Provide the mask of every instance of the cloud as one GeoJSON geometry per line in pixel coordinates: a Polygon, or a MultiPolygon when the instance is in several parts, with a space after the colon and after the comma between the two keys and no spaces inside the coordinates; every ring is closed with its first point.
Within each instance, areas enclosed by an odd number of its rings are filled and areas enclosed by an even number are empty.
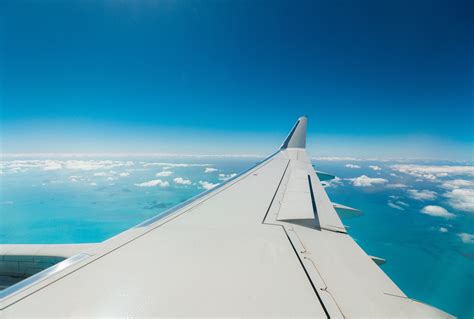
{"type": "Polygon", "coordinates": [[[399,164],[395,165],[391,165],[391,169],[397,171],[414,176],[431,180],[437,179],[437,177],[441,177],[457,175],[463,175],[474,176],[474,166],[447,165],[428,165],[406,164],[399,164]]]}
{"type": "Polygon", "coordinates": [[[212,166],[212,164],[206,164],[186,163],[173,163],[161,162],[157,162],[155,163],[145,163],[144,162],[143,167],[156,166],[175,167],[201,167],[212,166]]]}
{"type": "Polygon", "coordinates": [[[371,178],[365,175],[363,175],[356,178],[352,178],[348,179],[348,180],[352,181],[353,185],[357,187],[368,187],[378,185],[382,185],[388,182],[389,181],[383,178],[371,178]]]}
{"type": "Polygon", "coordinates": [[[62,169],[62,164],[58,162],[54,161],[46,161],[43,167],[43,170],[48,171],[57,170],[62,169]]]}
{"type": "Polygon", "coordinates": [[[352,157],[314,157],[311,159],[318,161],[362,161],[365,159],[361,159],[352,157]]]}
{"type": "Polygon", "coordinates": [[[238,175],[236,173],[226,174],[221,174],[223,173],[219,174],[219,180],[224,181],[228,180],[238,175]]]}
{"type": "Polygon", "coordinates": [[[432,200],[436,199],[437,195],[437,193],[433,191],[427,190],[420,190],[411,189],[407,190],[409,196],[414,199],[419,200],[432,200]]]}
{"type": "Polygon", "coordinates": [[[93,176],[107,176],[107,173],[105,172],[96,172],[98,173],[94,173],[93,176]]]}
{"type": "Polygon", "coordinates": [[[126,166],[130,166],[135,164],[131,161],[122,161],[100,160],[32,160],[15,160],[13,161],[7,161],[6,166],[12,168],[41,168],[44,170],[56,170],[64,168],[68,169],[77,170],[84,170],[105,169],[109,169],[113,167],[126,166]]]}
{"type": "Polygon", "coordinates": [[[444,208],[440,206],[430,205],[427,206],[425,206],[421,211],[421,213],[426,214],[431,216],[440,217],[448,219],[456,217],[457,216],[449,212],[444,208]]]}
{"type": "Polygon", "coordinates": [[[17,173],[24,172],[28,171],[28,168],[23,168],[16,167],[12,168],[8,171],[12,173],[17,173]]]}
{"type": "Polygon", "coordinates": [[[215,172],[219,170],[215,169],[217,168],[207,167],[204,172],[207,173],[215,172]]]}
{"type": "Polygon", "coordinates": [[[336,176],[336,177],[331,180],[327,181],[321,182],[321,185],[325,187],[337,187],[339,185],[343,184],[342,179],[336,176]]]}
{"type": "Polygon", "coordinates": [[[371,165],[368,167],[375,171],[380,171],[381,169],[381,167],[376,165],[371,165]]]}
{"type": "Polygon", "coordinates": [[[76,170],[86,170],[109,169],[116,167],[131,166],[135,165],[133,161],[123,161],[101,160],[87,160],[89,161],[81,160],[68,160],[66,161],[62,161],[62,165],[67,169],[76,170]]]}
{"type": "Polygon", "coordinates": [[[95,186],[98,184],[94,182],[93,182],[88,185],[95,186]]]}
{"type": "Polygon", "coordinates": [[[207,181],[199,181],[199,183],[203,189],[209,190],[219,185],[218,183],[214,184],[215,183],[211,183],[207,181]]]}
{"type": "Polygon", "coordinates": [[[11,172],[23,172],[31,168],[36,168],[48,171],[63,169],[78,170],[85,170],[108,169],[115,167],[130,166],[134,165],[134,161],[123,161],[101,160],[55,160],[45,159],[43,160],[20,160],[4,161],[2,167],[9,170],[11,172]]]}
{"type": "Polygon", "coordinates": [[[461,239],[461,241],[464,243],[469,244],[473,244],[474,242],[474,234],[464,233],[460,233],[456,235],[461,239]]]}
{"type": "Polygon", "coordinates": [[[169,171],[163,170],[165,171],[160,172],[155,175],[157,177],[166,177],[171,175],[175,172],[169,171]]]}
{"type": "Polygon", "coordinates": [[[350,168],[357,169],[361,167],[359,165],[351,164],[346,164],[345,166],[346,168],[350,168]]]}
{"type": "Polygon", "coordinates": [[[389,201],[388,203],[388,207],[389,206],[395,209],[403,211],[405,210],[404,208],[394,203],[389,201]]]}
{"type": "Polygon", "coordinates": [[[191,180],[183,179],[182,177],[178,177],[174,179],[174,181],[176,184],[185,185],[190,185],[192,184],[191,180]]]}
{"type": "Polygon", "coordinates": [[[444,227],[440,227],[439,230],[439,232],[443,233],[447,233],[448,231],[448,229],[444,227]]]}
{"type": "Polygon", "coordinates": [[[135,186],[140,187],[155,187],[153,186],[167,187],[170,185],[169,182],[160,180],[161,179],[155,179],[157,180],[152,180],[150,181],[137,184],[134,184],[135,186]]]}
{"type": "Polygon", "coordinates": [[[441,186],[442,187],[446,189],[456,189],[464,187],[465,189],[465,187],[469,188],[474,187],[474,181],[470,180],[460,179],[456,179],[454,180],[449,180],[442,183],[441,186]]]}
{"type": "MultiPolygon", "coordinates": [[[[47,161],[36,160],[14,160],[12,161],[6,161],[2,162],[2,168],[5,168],[10,170],[8,171],[15,172],[26,171],[26,169],[31,168],[39,168],[44,166],[47,161]]],[[[48,160],[49,163],[51,161],[49,160],[48,160]]]]}
{"type": "Polygon", "coordinates": [[[411,206],[410,205],[402,201],[396,201],[397,204],[400,205],[407,207],[411,206]]]}
{"type": "Polygon", "coordinates": [[[127,172],[126,172],[119,173],[119,176],[122,177],[126,177],[130,175],[131,174],[127,172]]]}
{"type": "Polygon", "coordinates": [[[63,169],[78,170],[89,170],[106,169],[110,169],[114,167],[133,166],[135,162],[131,161],[103,160],[60,160],[42,159],[40,160],[18,160],[6,161],[3,163],[5,168],[13,171],[11,172],[17,172],[24,171],[29,168],[36,168],[48,171],[63,169]]]}
{"type": "Polygon", "coordinates": [[[393,184],[389,184],[385,187],[392,188],[407,188],[407,185],[400,183],[395,183],[393,184]]]}
{"type": "Polygon", "coordinates": [[[452,207],[459,210],[467,212],[474,212],[474,189],[462,189],[458,188],[444,194],[444,197],[448,198],[448,204],[452,207]]]}

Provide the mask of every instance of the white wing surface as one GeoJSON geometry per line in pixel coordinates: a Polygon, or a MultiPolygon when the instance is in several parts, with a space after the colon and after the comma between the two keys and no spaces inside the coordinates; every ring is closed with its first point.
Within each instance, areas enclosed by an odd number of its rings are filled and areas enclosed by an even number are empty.
{"type": "Polygon", "coordinates": [[[266,316],[336,318],[387,317],[443,318],[451,317],[442,311],[409,298],[405,295],[347,233],[313,168],[305,148],[307,118],[301,117],[277,153],[226,183],[171,210],[167,214],[151,219],[100,244],[85,247],[83,251],[50,268],[0,292],[0,318],[25,316],[62,317],[76,317],[239,316],[266,316]]]}

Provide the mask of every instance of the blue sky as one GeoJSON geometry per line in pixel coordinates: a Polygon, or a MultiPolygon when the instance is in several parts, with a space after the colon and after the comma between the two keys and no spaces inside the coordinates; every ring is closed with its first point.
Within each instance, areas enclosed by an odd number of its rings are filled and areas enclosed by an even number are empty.
{"type": "Polygon", "coordinates": [[[0,122],[2,152],[169,152],[192,153],[269,153],[278,146],[299,115],[309,115],[310,150],[315,156],[418,157],[472,160],[473,134],[474,9],[472,1],[361,1],[312,1],[295,3],[287,1],[75,1],[1,1],[0,6],[0,122]]]}

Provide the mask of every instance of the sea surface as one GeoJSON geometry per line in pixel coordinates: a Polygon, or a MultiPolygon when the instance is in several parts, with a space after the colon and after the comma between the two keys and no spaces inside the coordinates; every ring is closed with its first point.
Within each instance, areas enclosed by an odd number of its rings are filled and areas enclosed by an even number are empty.
{"type": "MultiPolygon", "coordinates": [[[[343,216],[343,223],[349,227],[349,233],[368,254],[384,258],[388,262],[381,267],[408,296],[435,306],[461,318],[472,318],[474,314],[474,168],[471,163],[459,163],[435,161],[372,161],[349,158],[315,158],[314,163],[316,169],[339,176],[325,186],[330,198],[335,202],[357,208],[364,212],[360,217],[343,216]]],[[[190,156],[109,157],[71,156],[43,157],[23,158],[4,157],[0,162],[0,243],[79,243],[100,242],[125,230],[163,211],[228,179],[258,162],[261,158],[248,157],[190,156]]]]}

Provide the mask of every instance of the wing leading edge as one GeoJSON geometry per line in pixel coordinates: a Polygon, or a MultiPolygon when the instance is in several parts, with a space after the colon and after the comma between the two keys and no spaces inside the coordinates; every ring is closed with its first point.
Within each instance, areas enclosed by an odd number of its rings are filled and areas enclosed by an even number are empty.
{"type": "Polygon", "coordinates": [[[408,298],[354,241],[348,234],[325,191],[305,149],[307,117],[300,117],[277,153],[230,181],[175,208],[158,218],[154,218],[91,248],[85,250],[72,262],[21,285],[0,296],[1,315],[5,317],[32,316],[166,316],[175,315],[198,316],[311,316],[323,318],[364,317],[372,316],[383,317],[445,318],[450,316],[442,311],[408,298]]]}

